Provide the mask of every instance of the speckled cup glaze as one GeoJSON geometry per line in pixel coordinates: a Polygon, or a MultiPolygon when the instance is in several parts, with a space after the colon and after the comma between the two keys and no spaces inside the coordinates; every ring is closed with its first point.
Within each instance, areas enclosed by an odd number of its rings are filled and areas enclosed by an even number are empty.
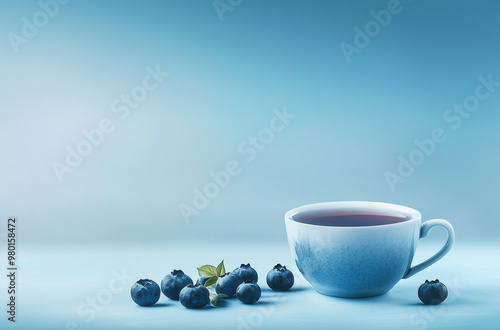
{"type": "Polygon", "coordinates": [[[406,207],[387,203],[369,202],[331,202],[302,206],[289,211],[284,215],[289,244],[299,270],[317,292],[327,295],[341,297],[366,297],[384,294],[392,288],[400,279],[409,277],[429,266],[444,256],[450,249],[454,241],[454,230],[447,220],[437,219],[421,222],[421,214],[416,210],[406,207]],[[408,219],[401,222],[380,225],[360,226],[338,226],[316,225],[294,221],[293,217],[301,212],[316,211],[331,211],[340,213],[376,214],[381,215],[404,214],[408,219]],[[444,227],[448,233],[448,238],[443,248],[432,257],[416,266],[410,267],[420,238],[425,237],[430,229],[436,226],[444,227]]]}

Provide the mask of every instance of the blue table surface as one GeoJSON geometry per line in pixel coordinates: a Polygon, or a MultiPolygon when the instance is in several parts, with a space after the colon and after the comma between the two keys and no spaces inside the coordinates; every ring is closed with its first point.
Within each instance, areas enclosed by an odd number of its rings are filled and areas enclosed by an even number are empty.
{"type": "MultiPolygon", "coordinates": [[[[211,245],[178,244],[128,246],[59,246],[45,247],[19,246],[18,290],[16,323],[9,322],[4,310],[0,323],[0,329],[222,329],[303,329],[309,327],[316,329],[328,328],[351,329],[428,329],[451,328],[497,329],[500,324],[500,257],[498,244],[457,243],[449,254],[436,264],[409,279],[402,280],[387,294],[373,298],[347,299],[325,296],[317,293],[300,274],[295,265],[286,242],[271,244],[220,243],[211,245]],[[130,298],[130,286],[139,278],[150,278],[159,283],[165,275],[174,269],[182,269],[196,281],[198,267],[205,264],[216,264],[223,259],[229,271],[248,261],[259,272],[259,284],[262,288],[262,297],[256,305],[243,305],[236,299],[223,300],[217,307],[207,307],[201,310],[189,310],[162,295],[155,307],[138,307],[130,298]],[[437,278],[445,283],[449,290],[448,299],[441,305],[425,306],[417,298],[417,288],[427,279],[432,280],[437,278]],[[296,283],[291,291],[281,293],[270,291],[265,281],[265,275],[277,263],[283,263],[294,272],[296,283]]],[[[414,261],[423,260],[440,247],[421,243],[414,261]]],[[[0,293],[3,309],[8,298],[6,290],[2,289],[0,293]]],[[[0,288],[8,288],[7,277],[2,277],[0,288]]]]}

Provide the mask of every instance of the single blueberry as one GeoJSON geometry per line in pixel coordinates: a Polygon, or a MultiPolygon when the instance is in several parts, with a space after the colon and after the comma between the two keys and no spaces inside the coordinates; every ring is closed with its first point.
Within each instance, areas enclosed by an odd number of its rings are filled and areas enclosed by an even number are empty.
{"type": "Polygon", "coordinates": [[[160,294],[160,288],[157,283],[149,279],[141,279],[132,285],[131,290],[131,296],[134,302],[141,306],[150,306],[155,304],[159,300],[160,294]]]}
{"type": "Polygon", "coordinates": [[[294,277],[292,272],[285,267],[287,266],[282,266],[281,264],[277,264],[267,275],[266,280],[268,285],[272,290],[277,291],[287,291],[293,286],[294,282],[294,277]]]}
{"type": "Polygon", "coordinates": [[[240,277],[241,276],[231,273],[226,273],[217,279],[217,280],[215,289],[217,293],[221,293],[225,294],[229,297],[231,297],[235,295],[238,286],[243,282],[240,277]]]}
{"type": "Polygon", "coordinates": [[[253,281],[257,282],[258,280],[258,274],[255,269],[252,268],[249,263],[247,264],[241,264],[241,266],[237,268],[233,271],[233,274],[239,275],[243,282],[248,281],[253,281]]]}
{"type": "Polygon", "coordinates": [[[207,280],[211,278],[211,276],[206,276],[208,277],[204,277],[198,278],[196,284],[204,285],[205,284],[207,280]]]}
{"type": "Polygon", "coordinates": [[[189,284],[193,284],[192,279],[181,270],[174,270],[164,278],[161,283],[161,290],[165,296],[171,299],[175,300],[179,300],[179,296],[180,292],[183,288],[189,284]]]}
{"type": "Polygon", "coordinates": [[[446,299],[448,295],[448,291],[446,286],[437,279],[434,281],[430,281],[426,280],[418,289],[418,297],[424,304],[429,305],[436,305],[442,303],[446,299]]]}
{"type": "Polygon", "coordinates": [[[183,288],[180,292],[180,302],[184,307],[192,309],[198,309],[202,308],[208,304],[210,300],[209,293],[208,289],[203,286],[199,284],[194,285],[190,284],[183,288]]]}
{"type": "Polygon", "coordinates": [[[260,298],[261,296],[261,289],[258,284],[254,281],[246,281],[238,286],[236,293],[237,297],[242,303],[247,304],[253,304],[257,302],[260,298]]]}

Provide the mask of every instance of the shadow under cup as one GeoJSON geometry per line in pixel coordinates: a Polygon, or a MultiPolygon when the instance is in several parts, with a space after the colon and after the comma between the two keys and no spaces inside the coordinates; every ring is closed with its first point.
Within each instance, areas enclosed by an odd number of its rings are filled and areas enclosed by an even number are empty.
{"type": "MultiPolygon", "coordinates": [[[[370,202],[333,202],[307,205],[293,209],[285,214],[286,227],[289,244],[299,270],[316,291],[323,294],[340,297],[368,297],[387,293],[399,280],[410,276],[438,260],[451,248],[454,236],[449,230],[449,240],[443,249],[434,256],[435,260],[429,260],[414,268],[421,267],[410,274],[411,264],[421,233],[422,224],[420,213],[413,209],[393,204],[370,202]]],[[[440,222],[430,226],[443,225],[439,220],[430,220],[440,222]]]]}

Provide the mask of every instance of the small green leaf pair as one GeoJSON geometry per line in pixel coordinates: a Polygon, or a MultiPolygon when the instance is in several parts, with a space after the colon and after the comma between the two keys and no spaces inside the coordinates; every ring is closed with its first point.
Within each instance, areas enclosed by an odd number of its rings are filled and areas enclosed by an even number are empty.
{"type": "Polygon", "coordinates": [[[225,274],[225,269],[224,262],[223,259],[217,267],[210,265],[205,265],[198,268],[198,273],[200,277],[206,277],[210,276],[211,278],[206,281],[204,285],[209,291],[211,303],[215,306],[217,303],[219,298],[224,298],[229,297],[225,294],[217,294],[215,290],[215,285],[219,277],[225,274]]]}
{"type": "Polygon", "coordinates": [[[201,267],[197,268],[198,272],[201,277],[213,276],[217,276],[218,277],[224,274],[225,272],[224,261],[223,259],[217,267],[210,265],[205,265],[201,267]]]}

